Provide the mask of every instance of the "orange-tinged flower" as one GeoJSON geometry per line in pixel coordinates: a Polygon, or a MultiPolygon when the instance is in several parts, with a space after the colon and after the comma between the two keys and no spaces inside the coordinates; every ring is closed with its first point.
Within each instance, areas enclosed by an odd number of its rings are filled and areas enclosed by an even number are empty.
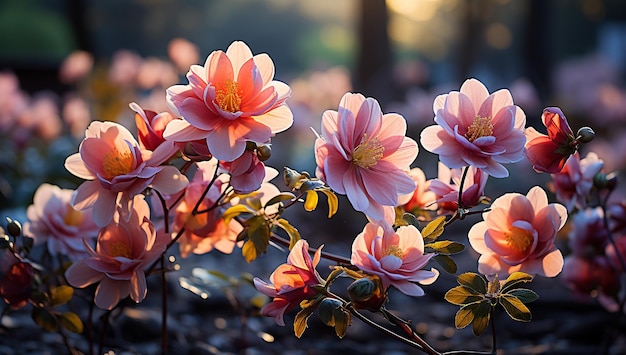
{"type": "Polygon", "coordinates": [[[483,213],[484,221],[475,224],[469,231],[469,240],[473,249],[480,254],[478,272],[491,277],[497,273],[500,280],[504,280],[512,273],[518,271],[549,277],[553,277],[561,272],[563,265],[563,255],[555,246],[556,233],[563,227],[567,218],[567,211],[564,206],[555,203],[549,204],[544,190],[535,185],[526,195],[515,193],[508,193],[495,200],[488,212],[483,213]]]}
{"type": "Polygon", "coordinates": [[[285,102],[290,94],[289,86],[273,79],[274,73],[274,64],[267,54],[252,55],[250,48],[244,42],[234,41],[224,54],[222,50],[212,52],[208,57],[204,66],[192,65],[187,75],[190,85],[177,85],[170,87],[167,91],[168,106],[184,120],[172,121],[165,130],[166,139],[183,142],[205,139],[210,152],[219,160],[232,161],[243,154],[247,141],[262,143],[269,141],[273,135],[290,127],[293,122],[293,115],[285,102]]]}
{"type": "Polygon", "coordinates": [[[435,210],[437,207],[435,201],[437,198],[436,194],[430,190],[431,181],[426,179],[424,172],[419,168],[412,168],[409,172],[409,176],[413,179],[416,184],[414,192],[401,197],[398,204],[403,205],[405,210],[415,214],[419,219],[424,219],[423,213],[424,215],[427,210],[435,210]]]}
{"type": "Polygon", "coordinates": [[[526,139],[523,132],[526,121],[525,113],[518,107],[514,105],[510,92],[506,88],[490,94],[485,86],[479,81],[475,79],[468,79],[463,84],[459,92],[454,91],[437,97],[434,102],[433,108],[435,115],[434,119],[437,124],[425,128],[421,134],[421,142],[425,149],[439,155],[440,160],[447,166],[454,169],[472,166],[481,169],[491,176],[498,178],[509,176],[508,170],[502,164],[520,161],[523,157],[523,150],[526,139]]]}
{"type": "Polygon", "coordinates": [[[574,134],[563,112],[557,107],[549,107],[544,109],[542,116],[542,121],[548,130],[548,135],[540,133],[533,127],[526,128],[525,133],[527,140],[524,152],[536,171],[540,172],[557,173],[562,170],[567,160],[577,149],[578,143],[574,134]]]}
{"type": "Polygon", "coordinates": [[[305,240],[301,239],[294,246],[288,256],[287,263],[279,266],[270,276],[271,285],[258,278],[254,278],[254,284],[256,289],[260,292],[268,296],[273,298],[272,302],[267,304],[261,309],[261,313],[265,316],[269,316],[273,317],[278,325],[284,326],[284,313],[289,311],[299,305],[301,301],[311,298],[319,292],[313,287],[324,283],[324,281],[315,269],[321,257],[321,246],[315,253],[312,260],[308,251],[309,245],[305,240]]]}
{"type": "Polygon", "coordinates": [[[138,132],[138,142],[141,148],[152,151],[153,155],[162,156],[169,158],[179,150],[172,141],[168,141],[163,138],[163,133],[168,123],[174,119],[178,119],[168,112],[163,112],[159,113],[149,110],[145,110],[133,102],[128,105],[132,110],[136,112],[135,117],[135,121],[138,132]]]}
{"type": "Polygon", "coordinates": [[[417,143],[412,139],[405,136],[407,127],[405,119],[397,114],[383,114],[377,101],[372,98],[366,98],[360,94],[346,93],[341,100],[338,111],[327,110],[323,115],[321,136],[315,141],[315,154],[317,166],[316,175],[338,193],[346,195],[355,209],[364,213],[375,222],[384,221],[385,206],[396,207],[399,201],[399,196],[411,193],[415,190],[416,184],[408,174],[411,164],[418,155],[417,143]]]}
{"type": "Polygon", "coordinates": [[[397,231],[369,222],[354,241],[352,247],[351,263],[365,272],[379,276],[385,289],[391,286],[410,296],[423,296],[425,291],[416,284],[428,285],[432,283],[438,278],[439,272],[435,269],[427,270],[423,269],[435,254],[430,253],[424,254],[424,242],[421,233],[413,226],[402,226],[397,231]]]}

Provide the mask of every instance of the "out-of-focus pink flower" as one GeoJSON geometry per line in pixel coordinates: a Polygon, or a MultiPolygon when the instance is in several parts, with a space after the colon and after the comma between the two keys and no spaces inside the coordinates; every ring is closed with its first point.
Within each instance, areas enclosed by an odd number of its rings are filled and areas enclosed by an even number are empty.
{"type": "Polygon", "coordinates": [[[608,310],[613,312],[618,310],[618,304],[616,300],[620,287],[619,274],[609,263],[607,259],[603,256],[596,256],[591,258],[587,258],[576,255],[569,255],[565,258],[563,271],[560,277],[562,282],[572,290],[577,297],[584,299],[589,299],[593,296],[598,298],[599,302],[608,310]]]}
{"type": "Polygon", "coordinates": [[[84,258],[87,254],[84,247],[83,240],[94,241],[99,229],[95,224],[89,211],[81,212],[73,209],[70,202],[74,190],[62,189],[57,186],[44,183],[36,190],[32,204],[27,209],[28,222],[24,224],[24,234],[34,238],[35,243],[45,243],[49,252],[54,255],[66,255],[73,261],[84,258]]]}
{"type": "Polygon", "coordinates": [[[548,135],[542,134],[532,127],[526,128],[525,133],[527,141],[525,147],[524,152],[535,170],[539,172],[556,173],[560,172],[563,168],[568,158],[576,151],[578,144],[576,137],[571,129],[565,116],[561,110],[557,107],[549,107],[544,109],[542,116],[542,120],[548,131],[548,135]]]}
{"type": "Polygon", "coordinates": [[[33,287],[34,274],[32,265],[29,262],[18,261],[9,267],[0,280],[0,297],[13,309],[18,309],[26,305],[27,301],[34,290],[33,287]]]}
{"type": "Polygon", "coordinates": [[[111,66],[108,73],[110,82],[123,87],[126,87],[134,85],[143,59],[135,52],[128,50],[120,50],[115,52],[113,56],[111,66]]]}
{"type": "MultiPolygon", "coordinates": [[[[438,211],[439,214],[455,213],[459,208],[458,202],[459,200],[459,190],[464,168],[462,169],[450,169],[439,161],[438,170],[438,178],[430,181],[430,190],[435,194],[438,211]]],[[[484,171],[475,167],[468,167],[468,171],[465,178],[461,200],[461,208],[468,209],[479,205],[484,202],[490,199],[484,195],[484,191],[489,175],[484,171]]]]}
{"type": "Polygon", "coordinates": [[[338,111],[327,110],[322,117],[322,135],[315,141],[316,176],[326,182],[334,191],[346,195],[355,209],[364,213],[373,220],[378,222],[384,219],[384,206],[398,206],[398,196],[414,192],[416,184],[408,174],[411,165],[418,153],[417,143],[413,139],[406,137],[406,122],[402,116],[393,113],[383,115],[377,101],[372,98],[366,98],[360,94],[346,93],[340,102],[338,111]]]}
{"type": "Polygon", "coordinates": [[[626,260],[626,236],[620,235],[619,237],[615,237],[615,244],[617,248],[611,243],[607,244],[605,253],[612,266],[618,271],[623,272],[624,270],[622,263],[623,260],[626,260]]]}
{"type": "Polygon", "coordinates": [[[175,154],[178,150],[174,142],[163,139],[163,133],[168,123],[177,118],[168,112],[163,112],[159,113],[149,110],[145,110],[133,102],[128,105],[132,110],[136,112],[135,117],[135,121],[138,131],[138,138],[139,146],[143,149],[149,150],[160,156],[169,154],[170,157],[175,154]],[[157,154],[157,148],[159,151],[157,154]]]}
{"type": "Polygon", "coordinates": [[[439,155],[440,160],[450,168],[461,168],[467,166],[472,166],[483,170],[490,175],[497,178],[503,178],[509,175],[508,171],[502,164],[520,161],[523,157],[523,150],[526,139],[523,132],[526,121],[525,113],[519,107],[514,105],[510,92],[506,89],[502,89],[490,94],[482,83],[475,79],[468,79],[463,84],[459,92],[454,91],[447,94],[440,95],[435,99],[433,107],[435,115],[434,119],[437,124],[425,128],[421,134],[421,144],[429,151],[439,155]]]}
{"type": "Polygon", "coordinates": [[[181,72],[184,72],[188,70],[188,68],[199,61],[199,50],[197,46],[191,42],[183,38],[174,38],[169,42],[168,47],[168,55],[170,59],[181,72]]]}
{"type": "Polygon", "coordinates": [[[424,255],[424,242],[421,233],[413,226],[402,226],[397,231],[372,223],[368,223],[362,232],[357,236],[352,245],[351,264],[366,272],[377,275],[381,278],[382,283],[385,288],[393,286],[405,294],[412,296],[424,296],[424,290],[416,284],[428,285],[434,282],[440,274],[436,269],[427,270],[423,269],[435,254],[429,253],[424,255]]]}
{"type": "Polygon", "coordinates": [[[65,164],[66,169],[78,177],[88,180],[82,183],[75,192],[71,202],[73,207],[80,211],[93,206],[93,218],[98,226],[104,226],[110,223],[117,207],[123,216],[128,216],[132,205],[133,196],[141,192],[150,185],[163,194],[173,194],[182,190],[188,183],[187,178],[173,166],[159,166],[171,156],[167,154],[157,154],[158,150],[154,152],[142,149],[132,135],[125,127],[113,122],[106,122],[94,121],[89,126],[79,148],[79,152],[67,158],[65,164]]]}
{"type": "Polygon", "coordinates": [[[564,204],[570,212],[576,207],[580,209],[585,208],[593,185],[593,179],[602,169],[604,165],[603,161],[593,152],[589,152],[584,159],[580,159],[580,154],[577,152],[570,156],[560,173],[552,174],[552,181],[551,188],[555,193],[558,201],[564,204]]]}
{"type": "Polygon", "coordinates": [[[64,83],[74,83],[86,77],[93,68],[94,60],[93,56],[88,52],[79,50],[73,52],[63,60],[59,73],[60,80],[64,83]]]}
{"type": "Polygon", "coordinates": [[[62,124],[55,96],[48,93],[44,93],[33,98],[26,109],[22,111],[18,119],[19,123],[33,132],[38,136],[48,141],[51,141],[57,138],[60,134],[62,130],[62,124]]]}
{"type": "Polygon", "coordinates": [[[140,88],[148,90],[156,88],[167,87],[176,83],[178,79],[178,76],[174,68],[171,63],[162,60],[154,57],[148,57],[141,62],[136,78],[137,84],[140,88]]]}
{"type": "Polygon", "coordinates": [[[186,228],[184,232],[178,241],[180,253],[183,258],[187,257],[190,253],[203,254],[215,249],[228,254],[232,252],[236,244],[237,237],[243,227],[233,219],[227,226],[222,216],[223,208],[214,208],[226,186],[223,174],[216,179],[199,206],[198,211],[209,211],[196,214],[192,214],[194,208],[200,199],[204,191],[214,176],[217,162],[214,158],[210,161],[197,163],[198,168],[194,177],[185,191],[182,201],[176,206],[173,231],[177,231],[186,228]]]}
{"type": "Polygon", "coordinates": [[[604,221],[604,215],[601,206],[594,208],[589,208],[579,211],[572,216],[571,223],[572,227],[568,235],[568,245],[573,254],[587,258],[592,258],[599,255],[604,255],[606,247],[609,241],[608,233],[604,221]]]}
{"type": "Polygon", "coordinates": [[[91,120],[91,115],[89,105],[84,98],[77,96],[71,96],[65,100],[62,110],[62,116],[63,120],[69,127],[70,132],[73,137],[78,138],[82,137],[86,128],[91,120]]]}
{"type": "Polygon", "coordinates": [[[484,221],[475,224],[469,231],[469,240],[473,249],[480,254],[478,270],[482,274],[490,276],[497,274],[499,279],[504,280],[512,273],[518,271],[549,277],[554,277],[561,272],[563,265],[563,257],[561,252],[556,248],[555,241],[557,231],[561,229],[567,220],[567,212],[564,206],[555,203],[549,204],[544,190],[536,186],[529,190],[527,195],[516,193],[508,193],[495,200],[491,206],[490,211],[483,213],[484,221]]]}
{"type": "Polygon", "coordinates": [[[165,250],[167,243],[171,240],[169,235],[162,233],[158,233],[150,220],[150,209],[142,194],[134,197],[133,206],[130,218],[126,221],[122,218],[115,218],[111,223],[100,230],[95,250],[85,242],[85,246],[90,256],[71,265],[65,273],[68,283],[74,287],[83,288],[94,283],[99,282],[95,295],[95,304],[102,309],[111,309],[122,299],[129,295],[134,302],[140,302],[146,297],[147,289],[145,271],[165,250]]]}
{"type": "Polygon", "coordinates": [[[225,53],[221,51],[215,51],[209,55],[204,66],[193,65],[187,75],[190,85],[174,85],[167,90],[167,100],[172,110],[184,119],[170,122],[165,132],[166,139],[177,141],[191,141],[199,139],[206,139],[209,150],[219,160],[232,161],[241,156],[245,149],[247,140],[261,143],[269,141],[273,134],[286,130],[293,124],[293,114],[285,102],[290,94],[289,86],[273,79],[274,73],[274,64],[267,54],[252,55],[250,48],[244,42],[236,41],[231,44],[225,53]]]}
{"type": "Polygon", "coordinates": [[[607,210],[610,223],[611,231],[623,234],[626,233],[626,200],[622,200],[617,203],[612,203],[608,206],[607,210]]]}
{"type": "Polygon", "coordinates": [[[431,181],[426,179],[424,172],[419,168],[412,168],[409,172],[409,176],[413,179],[416,184],[416,188],[413,192],[399,198],[399,204],[403,206],[405,210],[414,214],[418,217],[427,210],[436,210],[437,207],[435,201],[437,198],[436,194],[430,190],[431,181]]]}
{"type": "Polygon", "coordinates": [[[287,263],[279,266],[270,276],[270,285],[259,278],[254,278],[254,286],[260,292],[268,296],[273,298],[272,302],[265,305],[261,310],[261,315],[273,317],[278,325],[284,326],[284,314],[297,306],[300,302],[311,298],[319,292],[313,286],[324,284],[324,280],[320,276],[315,268],[319,262],[321,254],[321,246],[315,253],[312,260],[308,252],[309,244],[301,238],[294,246],[288,256],[287,263]]]}
{"type": "Polygon", "coordinates": [[[251,151],[245,150],[243,154],[238,158],[231,162],[221,162],[220,167],[224,168],[231,175],[230,182],[236,193],[245,194],[258,190],[265,178],[266,172],[266,168],[263,162],[260,161],[256,153],[251,151]]]}

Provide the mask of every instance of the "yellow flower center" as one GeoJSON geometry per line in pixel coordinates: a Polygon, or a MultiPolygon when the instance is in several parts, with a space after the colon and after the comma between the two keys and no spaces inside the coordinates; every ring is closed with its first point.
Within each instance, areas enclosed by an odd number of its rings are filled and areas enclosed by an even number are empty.
{"type": "Polygon", "coordinates": [[[216,91],[216,96],[215,101],[222,110],[230,112],[235,112],[239,111],[241,102],[241,93],[239,90],[237,82],[227,79],[216,91]]]}
{"type": "Polygon", "coordinates": [[[127,244],[120,241],[113,241],[110,247],[111,256],[114,257],[119,257],[119,256],[127,258],[131,258],[131,251],[128,245],[127,244]]]}
{"type": "Polygon", "coordinates": [[[365,134],[362,140],[361,144],[358,145],[354,151],[352,157],[352,162],[356,165],[362,168],[369,168],[377,164],[378,161],[382,158],[384,151],[384,146],[381,145],[377,138],[367,139],[367,135],[365,134]]]}
{"type": "Polygon", "coordinates": [[[399,258],[402,258],[403,253],[402,249],[399,246],[393,245],[387,248],[384,253],[385,256],[392,255],[393,255],[399,258]]]}
{"type": "Polygon", "coordinates": [[[513,226],[507,234],[506,232],[504,236],[509,246],[520,252],[525,252],[529,249],[533,242],[533,236],[531,232],[525,229],[513,226]]]}
{"type": "Polygon", "coordinates": [[[493,135],[493,125],[490,117],[484,117],[476,116],[473,121],[471,125],[469,126],[465,136],[471,143],[478,138],[493,135]]]}
{"type": "Polygon", "coordinates": [[[84,216],[82,212],[77,211],[68,204],[64,220],[64,223],[69,226],[76,226],[80,225],[83,221],[84,220],[84,216]]]}
{"type": "Polygon", "coordinates": [[[114,148],[108,152],[104,155],[103,164],[103,168],[104,178],[109,179],[121,175],[128,174],[132,169],[134,158],[131,152],[127,150],[123,154],[116,148],[114,148]]]}

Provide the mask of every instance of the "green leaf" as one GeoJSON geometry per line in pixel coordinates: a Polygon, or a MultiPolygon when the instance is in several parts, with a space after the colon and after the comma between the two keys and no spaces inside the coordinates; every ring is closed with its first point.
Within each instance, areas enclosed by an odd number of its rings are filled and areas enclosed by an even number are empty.
{"type": "Polygon", "coordinates": [[[446,218],[445,216],[440,216],[427,224],[421,231],[422,236],[426,242],[431,242],[437,239],[444,231],[445,222],[446,218]]]}
{"type": "Polygon", "coordinates": [[[37,324],[47,331],[52,332],[56,332],[58,329],[58,323],[56,319],[50,312],[45,309],[41,308],[33,308],[31,316],[35,323],[37,324]]]}
{"type": "Polygon", "coordinates": [[[306,195],[304,205],[304,209],[308,212],[315,210],[317,206],[318,202],[318,196],[317,192],[313,190],[306,191],[306,195]]]}
{"type": "Polygon", "coordinates": [[[333,317],[335,322],[334,328],[336,334],[340,339],[344,337],[351,322],[351,314],[343,308],[335,309],[333,317]]]}
{"type": "Polygon", "coordinates": [[[499,293],[500,291],[500,282],[498,278],[498,274],[495,274],[492,280],[488,282],[487,293],[493,295],[495,295],[499,293]]]}
{"type": "Polygon", "coordinates": [[[331,218],[338,210],[338,198],[334,192],[332,190],[328,189],[324,189],[320,191],[325,194],[327,198],[327,201],[329,209],[328,214],[328,218],[331,218]]]}
{"type": "Polygon", "coordinates": [[[226,210],[222,216],[226,225],[228,225],[231,220],[236,217],[243,213],[253,213],[255,212],[248,207],[248,206],[242,204],[238,204],[236,205],[231,207],[226,210]]]}
{"type": "Polygon", "coordinates": [[[519,288],[521,289],[516,289],[510,290],[507,294],[511,295],[516,297],[525,304],[528,303],[532,302],[538,299],[539,297],[535,292],[529,289],[525,289],[519,288]]]}
{"type": "Polygon", "coordinates": [[[460,329],[464,328],[470,324],[471,324],[474,318],[474,314],[472,308],[470,307],[464,307],[460,309],[456,312],[455,319],[455,328],[460,329]]]}
{"type": "Polygon", "coordinates": [[[414,214],[406,212],[402,214],[402,220],[408,225],[412,225],[416,227],[419,227],[419,222],[417,218],[414,214]]]}
{"type": "Polygon", "coordinates": [[[464,286],[456,286],[448,291],[445,295],[444,298],[449,302],[456,305],[464,305],[472,303],[483,300],[484,298],[483,296],[478,294],[473,290],[464,286]]]}
{"type": "Polygon", "coordinates": [[[277,225],[284,230],[289,235],[290,241],[289,249],[291,250],[295,245],[297,241],[301,238],[299,231],[286,220],[281,218],[277,221],[277,225]]]}
{"type": "Polygon", "coordinates": [[[71,332],[76,333],[83,333],[83,324],[81,320],[76,313],[70,312],[66,312],[58,315],[59,324],[64,328],[71,332]]]}
{"type": "Polygon", "coordinates": [[[431,243],[425,244],[424,248],[430,248],[434,252],[440,255],[452,255],[457,254],[465,250],[465,246],[462,244],[457,242],[445,240],[446,241],[438,241],[431,243]]]}
{"type": "Polygon", "coordinates": [[[478,335],[482,334],[487,327],[489,323],[490,316],[490,312],[492,307],[487,299],[476,304],[471,304],[462,308],[472,305],[470,308],[473,315],[473,323],[472,328],[474,335],[478,336],[478,335]]]}
{"type": "Polygon", "coordinates": [[[262,216],[256,216],[247,220],[247,221],[249,227],[248,232],[248,241],[253,243],[256,249],[258,255],[266,253],[269,242],[271,231],[269,226],[269,222],[262,216]]]}
{"type": "Polygon", "coordinates": [[[281,193],[275,196],[265,203],[264,207],[267,208],[267,207],[283,201],[296,199],[296,197],[293,193],[289,192],[281,192],[281,193]]]}
{"type": "Polygon", "coordinates": [[[435,255],[433,258],[437,263],[443,267],[445,271],[451,274],[453,274],[457,272],[457,266],[455,262],[450,256],[444,255],[435,255]]]}
{"type": "Polygon", "coordinates": [[[259,256],[259,254],[254,244],[251,240],[247,240],[244,244],[242,248],[242,254],[247,262],[249,263],[254,260],[259,256]]]}
{"type": "Polygon", "coordinates": [[[511,289],[516,285],[520,283],[527,283],[532,281],[533,277],[532,275],[522,272],[514,272],[507,278],[503,286],[502,287],[502,292],[507,294],[507,290],[511,289]]]}
{"type": "Polygon", "coordinates": [[[507,314],[514,320],[524,322],[529,322],[531,319],[531,313],[527,306],[519,299],[517,297],[510,294],[502,294],[499,298],[499,302],[504,308],[507,314]]]}
{"type": "Polygon", "coordinates": [[[74,290],[72,287],[66,285],[62,285],[51,289],[50,293],[51,307],[55,307],[59,305],[65,304],[71,300],[73,296],[74,290]]]}
{"type": "MultiPolygon", "coordinates": [[[[308,306],[301,309],[301,311],[296,314],[294,321],[294,333],[297,338],[300,338],[303,334],[307,327],[307,320],[315,310],[318,302],[311,302],[308,306]]],[[[302,302],[301,305],[302,307],[302,302]]]]}
{"type": "Polygon", "coordinates": [[[478,294],[487,294],[487,284],[484,278],[478,274],[470,272],[462,274],[458,276],[457,280],[459,284],[467,287],[473,290],[478,294]]]}

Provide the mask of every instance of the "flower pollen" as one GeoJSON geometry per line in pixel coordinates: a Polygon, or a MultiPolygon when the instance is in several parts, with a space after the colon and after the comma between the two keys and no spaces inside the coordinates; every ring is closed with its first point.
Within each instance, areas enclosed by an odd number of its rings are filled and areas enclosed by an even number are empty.
{"type": "Polygon", "coordinates": [[[510,246],[516,250],[522,252],[526,252],[531,245],[533,241],[533,237],[530,231],[518,227],[512,226],[509,232],[504,235],[505,239],[510,246]]]}
{"type": "Polygon", "coordinates": [[[120,257],[131,258],[131,251],[129,247],[126,243],[119,241],[115,241],[114,243],[113,241],[110,247],[111,257],[120,257]]]}
{"type": "Polygon", "coordinates": [[[236,112],[240,110],[240,105],[242,101],[237,82],[232,80],[228,79],[216,90],[216,94],[215,101],[222,110],[230,112],[236,112]]]}
{"type": "Polygon", "coordinates": [[[481,137],[490,136],[493,134],[493,125],[490,117],[486,117],[476,116],[466,132],[465,137],[471,142],[481,137]]]}
{"type": "Polygon", "coordinates": [[[121,175],[127,174],[131,172],[134,160],[133,154],[129,151],[122,153],[116,148],[115,147],[104,155],[102,170],[103,168],[104,177],[108,179],[121,175]]]}
{"type": "Polygon", "coordinates": [[[377,163],[383,156],[384,150],[384,146],[379,142],[377,138],[367,139],[366,133],[363,137],[362,141],[356,148],[353,153],[352,162],[356,165],[362,168],[369,168],[377,164],[377,163]]]}
{"type": "Polygon", "coordinates": [[[402,258],[403,253],[402,249],[398,246],[394,245],[391,245],[385,250],[384,255],[386,256],[391,255],[395,256],[399,258],[402,258]]]}

